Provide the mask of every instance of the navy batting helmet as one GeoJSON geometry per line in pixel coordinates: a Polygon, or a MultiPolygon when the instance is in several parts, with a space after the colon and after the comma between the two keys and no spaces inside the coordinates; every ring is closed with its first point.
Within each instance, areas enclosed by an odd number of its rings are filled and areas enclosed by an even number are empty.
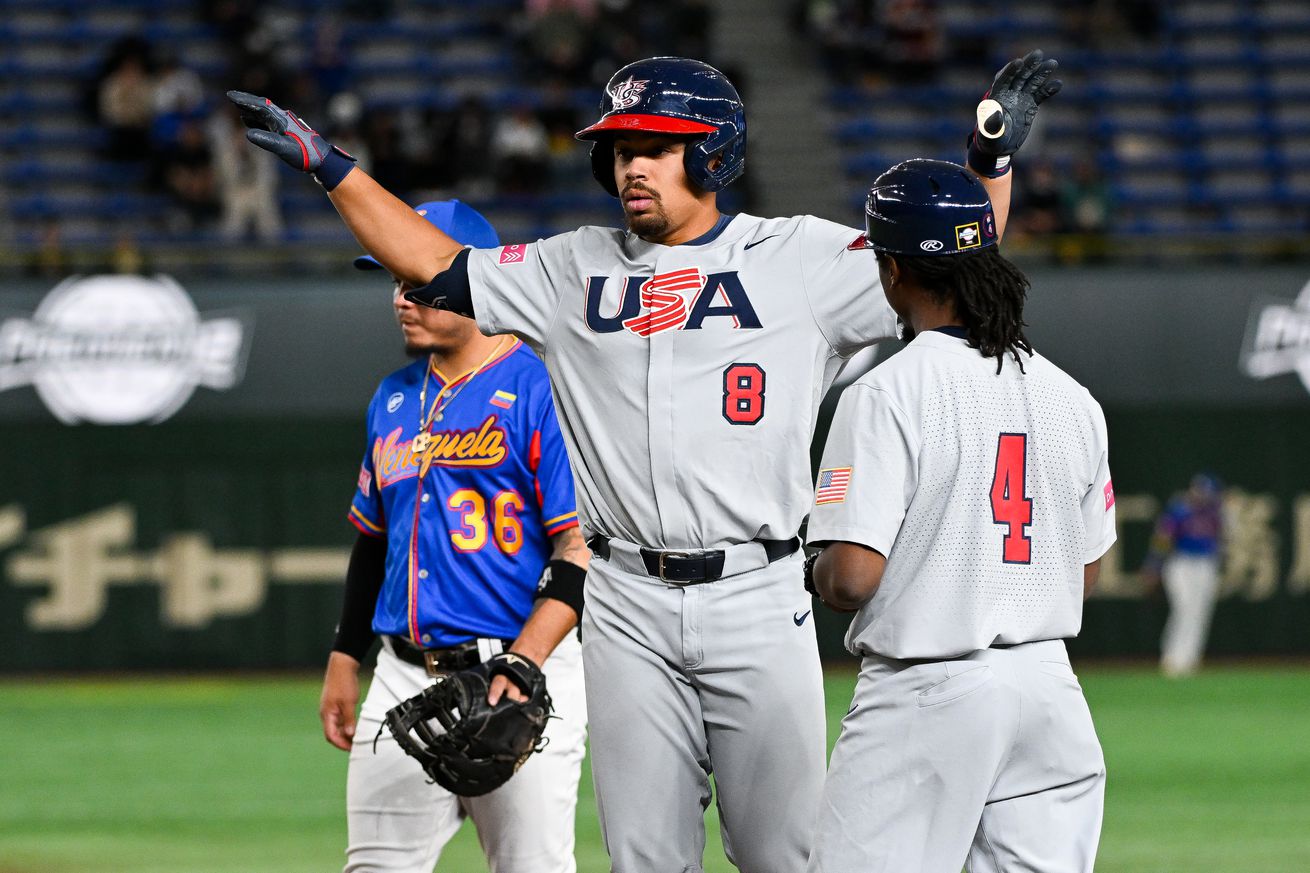
{"type": "Polygon", "coordinates": [[[591,157],[593,175],[612,196],[619,196],[614,177],[611,136],[627,131],[685,135],[695,139],[686,146],[685,163],[687,174],[696,185],[707,191],[718,191],[739,177],[744,169],[746,137],[745,108],[735,87],[720,71],[700,61],[675,57],[655,57],[631,63],[618,71],[609,82],[600,103],[600,120],[576,134],[577,139],[593,141],[591,157]],[[720,158],[717,166],[711,167],[714,157],[720,158]]]}
{"type": "Polygon", "coordinates": [[[940,160],[912,159],[896,165],[879,176],[870,189],[866,203],[866,247],[881,252],[910,255],[949,255],[981,250],[996,245],[998,241],[992,205],[982,183],[963,166],[940,160]]]}

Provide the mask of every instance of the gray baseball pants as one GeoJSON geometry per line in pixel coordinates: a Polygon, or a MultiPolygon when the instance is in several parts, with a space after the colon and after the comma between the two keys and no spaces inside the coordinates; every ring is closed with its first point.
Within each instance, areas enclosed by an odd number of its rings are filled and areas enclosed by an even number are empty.
{"type": "Polygon", "coordinates": [[[950,661],[900,661],[874,656],[864,658],[853,701],[832,755],[819,812],[810,873],[959,873],[964,865],[972,873],[1092,873],[1102,819],[1105,765],[1089,711],[1062,641],[1043,641],[1002,649],[984,649],[950,661]]]}
{"type": "Polygon", "coordinates": [[[589,569],[582,635],[594,778],[602,830],[614,873],[700,873],[705,845],[704,812],[711,801],[710,773],[713,777],[727,856],[745,873],[799,873],[806,868],[826,756],[822,678],[809,596],[802,588],[800,553],[758,569],[703,584],[675,585],[594,557],[589,569]]]}

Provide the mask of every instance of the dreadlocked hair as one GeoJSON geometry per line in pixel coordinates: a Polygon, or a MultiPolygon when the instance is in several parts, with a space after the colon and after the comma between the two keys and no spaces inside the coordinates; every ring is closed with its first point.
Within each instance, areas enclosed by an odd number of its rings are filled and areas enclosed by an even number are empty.
{"type": "Polygon", "coordinates": [[[898,263],[921,285],[941,301],[951,300],[966,328],[969,345],[986,357],[996,357],[999,375],[1006,352],[1011,354],[1023,373],[1024,367],[1020,351],[1032,356],[1032,347],[1024,333],[1023,309],[1030,283],[1022,271],[991,247],[978,252],[944,256],[895,256],[898,263]]]}

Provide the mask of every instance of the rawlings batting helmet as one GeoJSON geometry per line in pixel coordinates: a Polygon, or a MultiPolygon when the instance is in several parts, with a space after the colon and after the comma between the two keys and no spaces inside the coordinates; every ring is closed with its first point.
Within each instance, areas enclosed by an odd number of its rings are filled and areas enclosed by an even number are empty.
{"type": "Polygon", "coordinates": [[[866,223],[865,246],[880,252],[910,255],[948,255],[982,250],[996,245],[998,241],[992,205],[982,183],[963,166],[939,160],[913,159],[896,165],[879,176],[870,189],[866,203],[866,223]]]}
{"type": "MultiPolygon", "coordinates": [[[[458,199],[444,201],[432,201],[423,203],[415,207],[415,211],[433,225],[444,232],[459,244],[476,248],[497,248],[500,244],[498,234],[488,220],[476,210],[458,199]]],[[[354,266],[361,270],[380,270],[383,266],[372,256],[364,255],[354,259],[354,266]]]]}
{"type": "Polygon", "coordinates": [[[614,177],[612,136],[627,131],[682,135],[695,139],[686,146],[685,165],[690,180],[706,191],[718,191],[739,177],[744,170],[746,133],[744,106],[735,87],[720,71],[700,61],[675,57],[654,57],[623,66],[610,80],[600,101],[600,120],[574,135],[580,140],[592,140],[591,157],[593,176],[612,196],[619,196],[614,177]],[[714,157],[720,162],[711,169],[714,157]]]}

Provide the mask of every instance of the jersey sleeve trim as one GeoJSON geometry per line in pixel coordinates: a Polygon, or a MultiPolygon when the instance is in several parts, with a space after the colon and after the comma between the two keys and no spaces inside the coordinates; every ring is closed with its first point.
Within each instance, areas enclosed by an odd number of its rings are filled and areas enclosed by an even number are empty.
{"type": "Polygon", "coordinates": [[[553,535],[572,527],[578,526],[577,510],[549,519],[543,521],[542,525],[548,535],[553,535]]]}
{"type": "Polygon", "coordinates": [[[362,533],[366,535],[378,537],[385,536],[385,529],[371,520],[366,516],[356,507],[351,505],[348,515],[348,520],[362,533]]]}

